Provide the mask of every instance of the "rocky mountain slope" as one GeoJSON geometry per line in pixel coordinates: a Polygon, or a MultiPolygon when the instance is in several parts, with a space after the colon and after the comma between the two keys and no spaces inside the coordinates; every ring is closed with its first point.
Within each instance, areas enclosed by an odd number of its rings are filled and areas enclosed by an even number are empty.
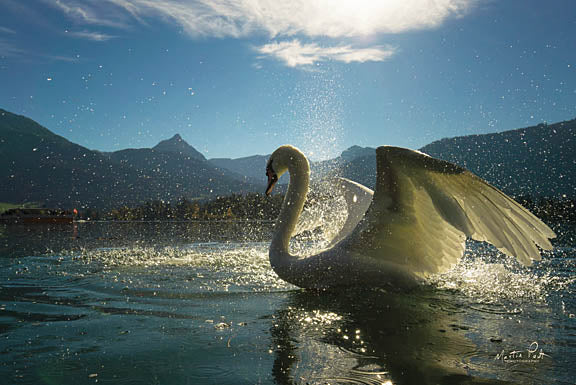
{"type": "Polygon", "coordinates": [[[132,149],[109,153],[94,151],[68,141],[28,118],[0,109],[0,201],[16,203],[37,202],[48,206],[67,207],[108,207],[135,204],[154,199],[169,200],[181,198],[198,199],[264,189],[262,186],[251,185],[229,171],[217,168],[207,162],[203,156],[177,136],[161,143],[153,149],[132,149]]]}

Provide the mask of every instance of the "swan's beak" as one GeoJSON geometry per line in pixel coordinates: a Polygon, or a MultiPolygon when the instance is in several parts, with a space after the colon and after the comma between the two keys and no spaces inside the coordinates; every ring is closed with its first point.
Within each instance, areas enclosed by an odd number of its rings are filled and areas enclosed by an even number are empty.
{"type": "Polygon", "coordinates": [[[266,174],[268,178],[268,183],[267,188],[265,194],[269,196],[274,186],[278,180],[278,176],[277,175],[274,171],[271,166],[268,166],[266,170],[266,174]]]}

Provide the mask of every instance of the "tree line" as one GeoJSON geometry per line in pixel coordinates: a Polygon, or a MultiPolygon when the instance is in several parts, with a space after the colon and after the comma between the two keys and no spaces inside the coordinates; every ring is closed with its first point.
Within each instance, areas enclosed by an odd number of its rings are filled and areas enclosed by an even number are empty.
{"type": "MultiPolygon", "coordinates": [[[[272,221],[276,219],[279,213],[283,198],[282,194],[267,196],[257,193],[243,194],[234,194],[227,196],[221,196],[209,201],[192,200],[181,198],[173,202],[160,200],[153,200],[131,207],[123,206],[107,210],[87,209],[81,210],[78,219],[101,220],[136,221],[187,220],[253,220],[272,221]]],[[[521,196],[514,199],[547,223],[576,223],[576,201],[572,199],[536,198],[521,196]]]]}
{"type": "Polygon", "coordinates": [[[80,211],[78,219],[98,220],[139,221],[186,220],[276,220],[282,204],[283,196],[279,194],[268,196],[256,193],[245,194],[234,194],[227,196],[221,196],[209,201],[192,200],[181,198],[173,202],[161,200],[153,200],[132,207],[122,206],[108,210],[86,209],[80,211]]]}

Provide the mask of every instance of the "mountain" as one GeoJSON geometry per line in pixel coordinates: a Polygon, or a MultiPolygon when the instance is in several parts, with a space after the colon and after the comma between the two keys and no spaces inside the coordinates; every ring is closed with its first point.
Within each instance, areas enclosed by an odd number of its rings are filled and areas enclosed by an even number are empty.
{"type": "MultiPolygon", "coordinates": [[[[255,155],[246,157],[233,159],[229,158],[213,158],[208,161],[217,167],[227,169],[239,175],[243,175],[249,180],[256,183],[266,183],[265,171],[266,165],[270,155],[255,155]]],[[[338,169],[348,162],[358,157],[365,156],[373,156],[375,148],[366,147],[352,146],[346,150],[337,158],[321,161],[310,161],[311,171],[311,177],[318,179],[336,174],[338,169]]],[[[288,183],[289,178],[285,176],[280,179],[279,184],[288,183]]]]}
{"type": "Polygon", "coordinates": [[[491,182],[505,192],[517,196],[525,195],[549,197],[576,197],[576,119],[549,125],[545,124],[499,133],[480,135],[473,135],[440,140],[423,147],[421,151],[433,156],[461,165],[476,174],[491,182]]]}
{"type": "Polygon", "coordinates": [[[374,182],[375,178],[375,148],[367,147],[362,147],[355,145],[343,151],[340,156],[333,159],[324,160],[322,161],[310,162],[311,170],[311,177],[318,180],[335,177],[336,176],[345,176],[360,183],[367,185],[374,182]],[[353,172],[354,165],[352,163],[359,159],[367,157],[368,159],[373,158],[374,164],[373,174],[365,175],[365,170],[361,166],[358,172],[353,172]]]}
{"type": "Polygon", "coordinates": [[[138,195],[130,188],[136,179],[129,169],[122,167],[113,167],[103,155],[73,143],[60,136],[56,135],[30,119],[0,109],[0,157],[1,161],[0,174],[0,200],[18,203],[31,201],[66,207],[87,205],[92,206],[97,205],[100,199],[113,195],[121,202],[138,195]]]}
{"type": "Polygon", "coordinates": [[[228,195],[232,193],[243,193],[257,189],[263,189],[245,181],[243,177],[227,170],[215,167],[191,146],[184,141],[178,135],[179,147],[187,151],[177,151],[165,145],[167,141],[160,142],[163,146],[158,145],[152,148],[130,149],[122,150],[106,154],[109,160],[116,165],[127,166],[136,171],[139,179],[145,181],[154,180],[156,194],[160,199],[169,200],[185,195],[189,197],[203,197],[219,195],[228,195]]]}
{"type": "MultiPolygon", "coordinates": [[[[443,139],[425,146],[419,150],[428,155],[455,163],[466,168],[512,196],[552,197],[563,198],[561,197],[576,198],[576,192],[576,123],[576,119],[549,125],[543,124],[505,132],[480,135],[473,135],[443,139]]],[[[376,178],[376,167],[375,152],[368,156],[359,156],[346,163],[342,168],[341,175],[373,188],[376,178]]]]}
{"type": "Polygon", "coordinates": [[[239,175],[245,176],[250,181],[254,183],[266,183],[266,177],[265,172],[268,159],[271,155],[255,155],[247,157],[233,159],[229,158],[215,158],[208,160],[211,164],[217,167],[229,170],[239,175]]]}
{"type": "MultiPolygon", "coordinates": [[[[205,199],[220,195],[253,191],[263,191],[266,180],[264,172],[268,156],[258,155],[237,159],[206,159],[178,135],[161,142],[152,148],[130,149],[107,153],[90,150],[53,133],[32,120],[0,109],[0,201],[16,203],[39,202],[49,206],[69,208],[78,207],[106,208],[137,204],[150,200],[172,200],[184,197],[191,199],[205,199]]],[[[549,125],[544,124],[500,133],[466,136],[439,140],[424,147],[420,151],[461,165],[513,196],[527,195],[535,197],[576,197],[576,119],[549,125]]],[[[376,178],[375,149],[352,146],[335,159],[311,163],[313,174],[316,178],[333,175],[341,175],[373,188],[376,178]]]]}
{"type": "MultiPolygon", "coordinates": [[[[217,158],[209,159],[210,163],[217,167],[229,170],[239,177],[244,177],[247,182],[259,184],[266,183],[267,179],[265,173],[266,165],[270,155],[255,155],[246,157],[233,159],[229,158],[217,158]]],[[[329,176],[334,174],[334,172],[343,161],[339,158],[318,162],[310,161],[311,171],[311,177],[319,179],[323,177],[329,176]]],[[[280,177],[278,185],[287,184],[289,181],[289,176],[286,174],[280,177]]]]}
{"type": "Polygon", "coordinates": [[[346,162],[349,162],[357,158],[367,157],[374,156],[375,148],[369,147],[362,147],[355,145],[343,151],[340,156],[341,159],[346,162]]]}
{"type": "Polygon", "coordinates": [[[14,135],[18,135],[22,136],[27,135],[35,136],[41,138],[50,138],[56,141],[70,143],[64,138],[54,134],[51,131],[32,120],[26,117],[14,114],[0,108],[0,132],[3,136],[14,135]]]}
{"type": "Polygon", "coordinates": [[[174,153],[185,156],[202,161],[206,161],[206,158],[199,152],[182,139],[182,138],[179,134],[175,134],[172,138],[162,141],[151,149],[155,150],[159,152],[170,153],[174,153]]]}
{"type": "Polygon", "coordinates": [[[192,147],[176,136],[157,149],[124,150],[113,153],[104,153],[93,151],[69,141],[28,118],[0,109],[0,201],[17,203],[28,202],[39,202],[48,206],[65,207],[89,207],[102,208],[136,204],[155,199],[170,200],[184,196],[190,199],[262,190],[263,186],[254,186],[233,176],[230,172],[216,168],[195,154],[192,147]],[[175,141],[178,150],[173,152],[175,141]]]}

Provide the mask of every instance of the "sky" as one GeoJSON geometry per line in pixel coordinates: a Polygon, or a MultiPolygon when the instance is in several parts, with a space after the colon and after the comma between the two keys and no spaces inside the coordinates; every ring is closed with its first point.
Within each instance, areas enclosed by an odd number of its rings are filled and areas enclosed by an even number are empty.
{"type": "Polygon", "coordinates": [[[103,151],[149,147],[177,133],[208,158],[225,157],[233,158],[270,153],[281,144],[294,144],[315,160],[333,157],[352,145],[368,146],[393,145],[417,149],[440,138],[501,131],[576,118],[576,2],[568,0],[249,0],[0,0],[0,108],[30,117],[59,135],[88,148],[103,151]]]}

